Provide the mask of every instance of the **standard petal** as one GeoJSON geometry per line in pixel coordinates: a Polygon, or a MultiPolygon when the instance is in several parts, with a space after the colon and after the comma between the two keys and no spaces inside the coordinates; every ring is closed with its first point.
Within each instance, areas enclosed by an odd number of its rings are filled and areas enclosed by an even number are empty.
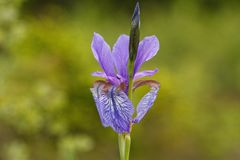
{"type": "Polygon", "coordinates": [[[130,132],[130,128],[132,119],[132,116],[134,111],[133,106],[131,102],[128,98],[126,94],[122,91],[118,89],[115,87],[110,87],[108,91],[106,92],[102,92],[102,93],[99,100],[103,107],[103,116],[107,123],[108,124],[112,127],[115,132],[120,133],[130,132]]]}
{"type": "Polygon", "coordinates": [[[154,56],[155,56],[158,51],[160,46],[159,43],[159,42],[156,36],[147,36],[149,37],[145,37],[140,43],[138,49],[137,57],[136,57],[134,69],[134,74],[138,71],[140,67],[144,62],[149,60],[150,59],[154,56]]]}
{"type": "Polygon", "coordinates": [[[137,116],[134,118],[133,123],[139,123],[141,120],[152,106],[157,96],[157,95],[159,88],[159,83],[155,81],[149,80],[151,81],[143,81],[139,82],[136,86],[138,86],[138,87],[143,85],[146,84],[151,86],[151,88],[150,92],[149,92],[142,98],[137,107],[137,116]]]}
{"type": "Polygon", "coordinates": [[[153,76],[157,71],[158,73],[158,69],[157,68],[153,70],[146,70],[141,72],[137,72],[134,77],[134,80],[136,80],[146,76],[153,76]]]}
{"type": "Polygon", "coordinates": [[[108,122],[105,119],[103,115],[103,107],[99,99],[102,91],[105,84],[105,82],[97,82],[93,85],[95,86],[89,90],[92,92],[92,93],[94,100],[96,104],[97,109],[102,123],[104,127],[105,127],[109,126],[108,122]]]}
{"type": "Polygon", "coordinates": [[[119,75],[120,75],[124,78],[127,79],[128,75],[127,67],[129,54],[129,36],[125,35],[121,35],[116,42],[113,48],[112,52],[114,61],[119,75]]]}
{"type": "Polygon", "coordinates": [[[106,75],[110,76],[114,76],[115,75],[114,66],[113,57],[112,59],[111,51],[109,46],[105,41],[102,36],[97,33],[94,33],[94,35],[91,46],[92,50],[93,53],[95,58],[99,63],[102,68],[106,74],[106,75]]]}

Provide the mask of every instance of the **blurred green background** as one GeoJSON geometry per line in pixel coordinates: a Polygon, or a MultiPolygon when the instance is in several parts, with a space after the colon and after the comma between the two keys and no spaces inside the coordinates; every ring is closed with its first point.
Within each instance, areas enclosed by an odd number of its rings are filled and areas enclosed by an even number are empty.
{"type": "MultiPolygon", "coordinates": [[[[129,34],[131,17],[135,1],[130,0],[10,0],[0,0],[0,160],[113,160],[118,159],[117,136],[110,128],[103,128],[100,122],[96,108],[89,89],[97,78],[90,76],[91,72],[101,70],[94,58],[91,51],[90,45],[94,31],[100,33],[111,46],[113,45],[120,34],[129,34]]],[[[158,54],[150,61],[144,65],[142,69],[151,69],[158,67],[159,71],[152,79],[158,80],[161,84],[159,95],[154,105],[140,124],[134,126],[132,136],[131,160],[240,160],[240,0],[191,0],[140,0],[141,12],[141,37],[156,34],[160,41],[161,48],[158,54]]],[[[134,95],[134,104],[147,92],[147,88],[142,88],[134,95]]]]}

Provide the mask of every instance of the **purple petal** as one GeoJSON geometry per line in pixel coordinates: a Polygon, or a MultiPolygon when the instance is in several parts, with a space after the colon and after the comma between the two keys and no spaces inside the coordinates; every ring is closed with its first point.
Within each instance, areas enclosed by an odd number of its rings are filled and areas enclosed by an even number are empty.
{"type": "Polygon", "coordinates": [[[121,82],[121,80],[116,77],[108,76],[107,77],[108,81],[112,83],[110,84],[116,85],[114,86],[119,86],[121,82]]]}
{"type": "Polygon", "coordinates": [[[158,73],[158,69],[157,68],[153,70],[146,70],[141,72],[137,72],[134,77],[134,80],[136,80],[143,77],[147,76],[151,76],[155,74],[157,71],[158,73]]]}
{"type": "Polygon", "coordinates": [[[123,81],[121,77],[118,78],[118,77],[107,76],[104,72],[93,72],[92,75],[93,76],[104,78],[108,80],[110,82],[112,83],[110,84],[115,84],[113,85],[117,86],[121,84],[122,81],[123,83],[123,81]]]}
{"type": "Polygon", "coordinates": [[[110,76],[114,76],[115,75],[113,59],[111,53],[110,47],[109,46],[104,40],[102,36],[97,33],[94,33],[94,35],[91,46],[92,50],[93,53],[95,58],[99,63],[102,68],[106,74],[106,75],[110,76]]]}
{"type": "Polygon", "coordinates": [[[93,76],[105,78],[107,78],[107,75],[103,72],[93,72],[92,75],[93,76]]]}
{"type": "Polygon", "coordinates": [[[156,36],[148,36],[150,37],[145,37],[139,44],[137,56],[135,61],[134,74],[137,72],[142,64],[150,59],[154,56],[155,56],[158,51],[160,46],[159,43],[159,42],[156,36]]]}
{"type": "Polygon", "coordinates": [[[90,90],[92,93],[94,100],[96,104],[97,109],[102,123],[104,127],[108,127],[109,126],[108,122],[104,119],[103,112],[103,107],[99,99],[100,97],[101,92],[104,86],[105,85],[101,83],[97,83],[93,86],[95,87],[90,89],[90,90]]]}
{"type": "Polygon", "coordinates": [[[129,51],[129,36],[125,35],[121,35],[116,42],[113,48],[112,52],[115,64],[119,75],[120,75],[124,78],[127,79],[128,75],[127,67],[128,63],[129,51]]]}
{"type": "Polygon", "coordinates": [[[142,98],[137,107],[137,115],[135,119],[134,117],[133,123],[139,123],[141,120],[152,106],[157,96],[157,93],[159,89],[158,87],[152,87],[150,91],[151,92],[149,92],[142,98]]]}
{"type": "Polygon", "coordinates": [[[118,91],[115,87],[111,87],[107,93],[100,96],[100,101],[102,105],[103,103],[103,114],[104,118],[108,123],[114,130],[115,132],[120,133],[130,132],[130,128],[132,119],[132,116],[134,111],[133,106],[131,102],[128,98],[126,94],[122,91],[118,91]]]}

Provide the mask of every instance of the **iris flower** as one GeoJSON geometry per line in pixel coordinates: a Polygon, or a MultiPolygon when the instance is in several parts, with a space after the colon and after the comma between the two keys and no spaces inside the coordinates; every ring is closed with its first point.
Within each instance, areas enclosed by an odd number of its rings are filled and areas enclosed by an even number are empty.
{"type": "Polygon", "coordinates": [[[103,37],[97,33],[94,34],[91,46],[93,54],[95,58],[98,62],[103,70],[103,72],[95,72],[91,75],[103,78],[106,80],[103,80],[96,81],[91,89],[101,121],[104,127],[112,127],[113,130],[118,133],[130,133],[132,124],[140,122],[141,120],[152,106],[156,98],[159,87],[159,83],[153,80],[138,80],[141,78],[154,75],[158,70],[157,68],[153,70],[146,70],[139,72],[141,65],[155,56],[158,51],[160,46],[158,40],[156,36],[150,36],[146,37],[139,43],[137,52],[134,63],[134,67],[132,77],[134,82],[131,90],[134,90],[142,85],[146,85],[150,86],[150,91],[145,95],[141,99],[136,108],[133,105],[131,101],[128,96],[129,84],[129,73],[128,69],[129,57],[129,36],[125,35],[120,35],[120,36],[111,50],[109,45],[105,41],[103,37]],[[136,112],[136,117],[133,117],[134,112],[136,112]]]}
{"type": "Polygon", "coordinates": [[[141,65],[155,56],[159,49],[159,42],[156,36],[151,36],[145,37],[139,44],[140,30],[140,10],[139,3],[137,2],[133,13],[130,33],[130,37],[124,34],[120,36],[111,50],[109,46],[105,41],[103,37],[97,33],[94,34],[91,46],[93,54],[103,70],[103,72],[96,72],[92,73],[93,76],[97,76],[106,79],[104,80],[99,80],[94,83],[93,88],[90,89],[93,95],[101,121],[104,127],[111,127],[114,131],[118,133],[120,160],[129,160],[131,140],[130,132],[133,124],[139,123],[152,106],[156,98],[160,86],[158,82],[153,80],[140,80],[141,78],[154,75],[158,70],[157,68],[153,70],[147,70],[139,72],[141,65]],[[147,84],[150,88],[150,91],[144,95],[138,104],[135,109],[131,101],[134,89],[147,84]],[[135,116],[133,117],[134,112],[136,112],[135,116]]]}

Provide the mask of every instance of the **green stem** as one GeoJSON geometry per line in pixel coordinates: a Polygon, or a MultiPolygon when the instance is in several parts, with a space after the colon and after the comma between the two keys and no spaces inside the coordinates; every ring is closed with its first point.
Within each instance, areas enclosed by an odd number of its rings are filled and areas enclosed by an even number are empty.
{"type": "Polygon", "coordinates": [[[119,148],[120,156],[120,160],[125,160],[125,141],[124,134],[119,134],[118,137],[119,148]]]}
{"type": "Polygon", "coordinates": [[[131,141],[130,134],[119,134],[118,136],[119,148],[120,156],[120,160],[129,160],[130,149],[131,141]]]}
{"type": "Polygon", "coordinates": [[[130,134],[127,134],[125,137],[125,160],[129,160],[130,149],[131,141],[130,134]]]}

